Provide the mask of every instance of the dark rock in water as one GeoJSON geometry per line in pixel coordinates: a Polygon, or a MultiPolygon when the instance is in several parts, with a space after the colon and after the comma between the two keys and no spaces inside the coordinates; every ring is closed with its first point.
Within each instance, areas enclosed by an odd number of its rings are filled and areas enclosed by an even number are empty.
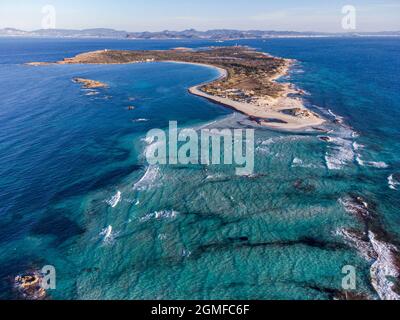
{"type": "Polygon", "coordinates": [[[343,124],[343,120],[339,119],[335,119],[334,118],[333,123],[338,124],[343,124]]]}
{"type": "Polygon", "coordinates": [[[251,121],[256,122],[256,123],[261,125],[263,123],[280,123],[287,124],[287,122],[283,120],[274,118],[266,118],[251,116],[250,116],[247,118],[251,121]]]}
{"type": "Polygon", "coordinates": [[[248,118],[249,120],[257,123],[257,124],[261,124],[261,121],[264,119],[252,116],[249,116],[248,118]]]}
{"type": "Polygon", "coordinates": [[[319,139],[326,142],[330,142],[331,140],[331,138],[327,136],[320,136],[319,139]]]}
{"type": "Polygon", "coordinates": [[[15,276],[14,285],[15,289],[18,291],[22,298],[30,300],[42,300],[46,298],[46,291],[41,285],[43,277],[39,272],[36,271],[22,275],[15,276]]]}
{"type": "Polygon", "coordinates": [[[367,219],[367,221],[372,222],[372,220],[376,218],[376,215],[374,211],[376,208],[376,204],[372,203],[372,201],[367,202],[364,198],[356,194],[349,194],[350,198],[346,200],[342,201],[347,211],[352,213],[359,217],[359,218],[363,220],[367,219]]]}
{"type": "Polygon", "coordinates": [[[259,174],[253,174],[242,176],[243,178],[252,179],[256,179],[260,178],[265,177],[268,175],[266,174],[261,173],[259,174]]]}
{"type": "Polygon", "coordinates": [[[330,132],[326,129],[321,128],[317,127],[312,127],[312,129],[318,131],[326,133],[330,132]]]}
{"type": "Polygon", "coordinates": [[[316,189],[317,188],[313,185],[308,184],[303,181],[305,180],[297,179],[293,184],[294,188],[295,188],[300,191],[307,192],[314,192],[316,189]]]}
{"type": "Polygon", "coordinates": [[[262,122],[267,123],[277,123],[286,124],[289,122],[284,121],[284,120],[273,118],[267,118],[262,122]]]}
{"type": "Polygon", "coordinates": [[[133,106],[129,106],[128,105],[127,110],[131,110],[129,111],[134,110],[135,110],[135,107],[133,106]]]}
{"type": "Polygon", "coordinates": [[[231,238],[228,238],[228,241],[231,242],[245,242],[249,241],[249,238],[244,236],[243,237],[233,238],[229,237],[231,238]]]}

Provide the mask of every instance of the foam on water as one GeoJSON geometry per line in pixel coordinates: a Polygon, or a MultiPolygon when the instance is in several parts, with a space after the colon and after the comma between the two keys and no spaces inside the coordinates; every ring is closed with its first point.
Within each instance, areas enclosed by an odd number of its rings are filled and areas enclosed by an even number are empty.
{"type": "Polygon", "coordinates": [[[292,162],[292,166],[297,166],[297,165],[299,166],[303,164],[303,160],[302,160],[299,158],[295,157],[292,162]]]}
{"type": "Polygon", "coordinates": [[[147,122],[150,120],[145,118],[140,118],[138,119],[133,119],[132,122],[147,122]]]}
{"type": "Polygon", "coordinates": [[[153,159],[151,158],[155,155],[155,151],[162,145],[163,141],[156,141],[155,143],[155,138],[154,136],[150,136],[143,139],[142,139],[147,145],[144,150],[143,154],[146,159],[153,159]]]}
{"type": "Polygon", "coordinates": [[[230,178],[230,176],[220,173],[217,173],[215,174],[210,174],[206,176],[204,180],[207,181],[219,181],[224,180],[228,178],[230,178]]]}
{"type": "Polygon", "coordinates": [[[106,244],[112,244],[115,238],[115,235],[113,233],[113,228],[110,224],[108,227],[104,229],[100,232],[100,236],[104,237],[103,238],[103,243],[106,244]]]}
{"type": "Polygon", "coordinates": [[[327,168],[331,170],[339,170],[346,166],[351,164],[354,162],[355,154],[353,148],[353,142],[343,138],[337,137],[330,137],[330,143],[333,144],[328,146],[328,150],[325,155],[325,159],[327,168]]]}
{"type": "Polygon", "coordinates": [[[353,144],[353,148],[356,152],[357,151],[361,150],[365,148],[365,145],[361,144],[357,143],[359,142],[354,142],[353,144]]]}
{"type": "Polygon", "coordinates": [[[388,178],[388,184],[389,188],[393,190],[397,190],[397,187],[400,186],[400,181],[395,178],[395,174],[391,174],[388,178]]]}
{"type": "Polygon", "coordinates": [[[294,135],[282,135],[284,136],[280,136],[264,139],[259,139],[257,140],[257,144],[261,146],[269,146],[278,143],[282,143],[300,141],[306,141],[311,139],[313,139],[308,136],[294,135]]]}
{"type": "Polygon", "coordinates": [[[167,239],[167,235],[165,234],[159,234],[157,238],[162,241],[167,239]]]}
{"type": "Polygon", "coordinates": [[[334,118],[334,120],[341,124],[344,122],[344,118],[341,116],[335,114],[331,109],[327,109],[327,113],[334,118]]]}
{"type": "Polygon", "coordinates": [[[141,178],[139,181],[134,184],[133,189],[139,191],[143,191],[151,189],[159,185],[159,180],[161,176],[161,172],[160,168],[156,165],[152,165],[148,166],[145,173],[141,178]]]}
{"type": "Polygon", "coordinates": [[[97,91],[90,91],[84,94],[87,96],[92,96],[97,95],[100,93],[97,91]]]}
{"type": "Polygon", "coordinates": [[[106,202],[113,208],[114,208],[118,205],[121,200],[122,193],[120,191],[116,191],[118,192],[109,200],[106,202]]]}
{"type": "Polygon", "coordinates": [[[295,157],[292,162],[292,163],[291,167],[294,168],[298,167],[305,168],[315,168],[318,167],[314,164],[312,163],[305,163],[302,159],[295,157]]]}
{"type": "Polygon", "coordinates": [[[180,212],[178,212],[174,210],[160,210],[162,211],[158,211],[151,213],[150,213],[141,218],[140,219],[141,222],[146,222],[154,219],[156,220],[169,219],[173,219],[177,217],[179,213],[180,212]]]}
{"type": "Polygon", "coordinates": [[[362,160],[360,155],[357,155],[356,158],[357,163],[361,166],[367,166],[371,167],[384,169],[389,167],[389,165],[384,162],[380,161],[377,162],[373,161],[366,161],[362,160]]]}
{"type": "Polygon", "coordinates": [[[355,158],[358,165],[365,167],[371,167],[384,169],[389,167],[390,166],[386,163],[382,161],[369,161],[363,160],[361,153],[366,147],[366,146],[355,141],[354,143],[353,141],[353,148],[356,154],[355,158]]]}
{"type": "Polygon", "coordinates": [[[262,154],[266,155],[270,153],[270,149],[267,147],[257,146],[255,150],[257,152],[261,154],[262,154]]]}
{"type": "Polygon", "coordinates": [[[187,258],[191,256],[192,252],[186,249],[183,249],[182,252],[182,257],[187,258]]]}

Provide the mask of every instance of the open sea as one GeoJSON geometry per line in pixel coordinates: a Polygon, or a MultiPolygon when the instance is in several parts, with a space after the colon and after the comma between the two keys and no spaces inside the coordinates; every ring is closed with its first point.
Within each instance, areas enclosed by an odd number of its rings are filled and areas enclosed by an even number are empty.
{"type": "Polygon", "coordinates": [[[397,297],[399,278],[385,252],[400,245],[400,38],[382,38],[338,38],[247,40],[218,43],[210,41],[98,40],[0,38],[0,299],[19,298],[13,284],[15,276],[50,265],[56,267],[56,289],[47,291],[50,299],[334,299],[343,289],[343,266],[352,266],[356,272],[356,293],[374,299],[397,297]],[[145,137],[149,129],[167,127],[170,120],[176,120],[182,128],[242,128],[255,125],[244,116],[188,93],[189,87],[219,76],[213,68],[185,64],[157,63],[122,65],[59,65],[32,67],[23,64],[32,61],[54,61],[83,52],[101,49],[167,49],[177,47],[197,48],[234,44],[247,45],[268,53],[298,61],[285,80],[306,91],[306,104],[327,119],[327,133],[309,132],[282,132],[256,127],[255,174],[249,177],[236,176],[232,167],[195,165],[185,166],[148,166],[143,155],[149,144],[145,137]],[[74,76],[107,82],[109,89],[85,90],[71,81],[74,76]],[[359,242],[350,240],[343,231],[348,229],[367,232],[359,242]],[[374,251],[372,258],[365,255],[362,244],[374,251]],[[381,241],[371,242],[371,236],[371,229],[381,241]],[[320,135],[329,136],[329,141],[320,140],[320,135]]]}

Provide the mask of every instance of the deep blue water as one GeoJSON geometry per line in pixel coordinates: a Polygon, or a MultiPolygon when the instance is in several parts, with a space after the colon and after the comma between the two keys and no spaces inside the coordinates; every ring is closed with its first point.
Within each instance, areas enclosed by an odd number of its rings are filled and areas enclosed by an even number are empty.
{"type": "Polygon", "coordinates": [[[49,293],[53,299],[174,299],[179,298],[332,299],[331,290],[340,290],[343,265],[350,264],[358,267],[358,292],[378,297],[370,281],[371,261],[366,260],[336,232],[344,228],[363,228],[362,223],[343,208],[342,201],[355,194],[368,200],[382,228],[389,233],[391,243],[397,244],[400,234],[400,203],[396,184],[390,188],[388,177],[399,178],[400,96],[400,41],[396,38],[365,38],[361,39],[275,39],[266,41],[244,40],[238,42],[269,53],[298,60],[288,80],[310,93],[306,98],[311,108],[331,120],[333,114],[343,118],[343,126],[331,125],[335,141],[331,146],[319,140],[316,134],[283,133],[257,128],[256,172],[263,175],[257,179],[236,178],[229,168],[149,168],[143,159],[144,137],[149,129],[166,127],[169,120],[177,120],[181,126],[196,127],[218,120],[217,126],[239,126],[241,117],[229,110],[188,94],[186,88],[218,76],[215,70],[198,66],[165,63],[107,66],[58,66],[30,67],[22,63],[33,61],[54,61],[86,51],[101,49],[166,49],[181,46],[197,48],[217,44],[204,41],[141,41],[30,39],[0,39],[0,299],[15,297],[11,280],[17,275],[50,263],[57,268],[57,289],[49,293]],[[92,95],[70,80],[77,76],[107,82],[110,87],[92,95]],[[115,242],[105,245],[100,232],[109,225],[114,226],[115,242]],[[113,209],[107,202],[119,191],[122,195],[122,201],[113,209]],[[141,188],[134,187],[144,175],[145,181],[141,188]],[[133,104],[136,110],[126,109],[133,104]]]}

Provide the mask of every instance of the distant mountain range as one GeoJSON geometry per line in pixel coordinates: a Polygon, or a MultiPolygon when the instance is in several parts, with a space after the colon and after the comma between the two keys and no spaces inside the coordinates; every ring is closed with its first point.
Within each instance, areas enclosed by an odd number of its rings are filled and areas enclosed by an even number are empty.
{"type": "Polygon", "coordinates": [[[114,29],[99,28],[79,30],[55,29],[43,29],[32,31],[25,31],[12,28],[0,29],[0,37],[10,36],[38,37],[73,38],[102,38],[125,39],[194,39],[219,40],[257,39],[261,39],[283,37],[323,37],[340,36],[344,37],[367,36],[400,36],[400,31],[360,33],[353,32],[345,33],[332,33],[310,32],[280,31],[270,31],[250,30],[246,31],[226,29],[220,29],[204,31],[198,31],[194,29],[190,29],[182,31],[168,31],[168,30],[157,32],[131,32],[114,30],[114,29]]]}

